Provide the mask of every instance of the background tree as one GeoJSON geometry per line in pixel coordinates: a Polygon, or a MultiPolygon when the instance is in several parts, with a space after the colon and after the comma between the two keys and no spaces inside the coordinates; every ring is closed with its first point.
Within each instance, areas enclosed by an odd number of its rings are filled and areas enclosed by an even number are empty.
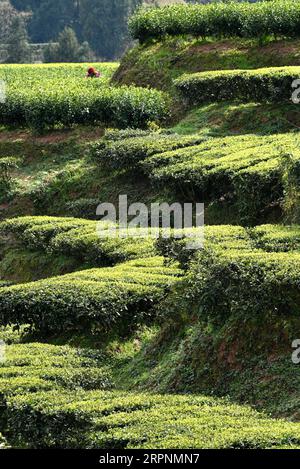
{"type": "MultiPolygon", "coordinates": [[[[12,5],[19,11],[25,11],[32,16],[27,26],[31,42],[44,43],[55,41],[59,34],[67,27],[72,29],[80,42],[88,42],[99,58],[106,59],[118,59],[132,39],[129,37],[127,25],[128,18],[137,7],[144,3],[152,5],[164,5],[174,3],[185,3],[185,0],[11,0],[12,5]]],[[[200,3],[218,0],[186,0],[186,2],[200,3]]],[[[53,57],[54,51],[54,46],[50,45],[46,53],[53,57]]]]}
{"type": "Polygon", "coordinates": [[[7,63],[28,63],[31,61],[31,57],[29,41],[25,22],[24,18],[20,16],[16,16],[13,20],[11,26],[11,32],[7,42],[8,46],[8,54],[7,63]]]}
{"type": "Polygon", "coordinates": [[[29,30],[29,34],[32,42],[49,42],[55,40],[59,33],[63,31],[65,27],[71,27],[75,32],[80,42],[87,41],[99,57],[103,58],[112,59],[118,57],[123,51],[128,41],[127,21],[129,16],[136,7],[142,3],[142,0],[12,0],[13,5],[17,8],[28,11],[32,11],[32,16],[28,26],[29,30]]]}
{"type": "Polygon", "coordinates": [[[0,43],[6,43],[8,40],[10,34],[12,23],[15,17],[17,17],[19,13],[18,13],[16,9],[14,9],[10,2],[5,0],[1,0],[3,1],[0,1],[0,43]]]}
{"type": "Polygon", "coordinates": [[[59,34],[58,39],[58,43],[50,43],[46,49],[44,54],[45,62],[83,62],[88,61],[94,58],[93,52],[91,50],[87,42],[80,44],[75,33],[73,29],[69,27],[65,27],[65,29],[59,34]]]}
{"type": "Polygon", "coordinates": [[[141,0],[80,0],[79,23],[81,26],[81,33],[84,39],[88,41],[97,54],[101,57],[109,59],[113,59],[121,55],[124,49],[128,35],[127,25],[128,19],[133,10],[141,3],[141,0]]]}
{"type": "Polygon", "coordinates": [[[32,42],[40,43],[45,42],[49,42],[57,37],[59,33],[63,31],[66,26],[69,26],[76,29],[75,27],[76,19],[76,0],[12,0],[13,5],[18,9],[32,12],[31,20],[28,25],[29,34],[32,42]]]}

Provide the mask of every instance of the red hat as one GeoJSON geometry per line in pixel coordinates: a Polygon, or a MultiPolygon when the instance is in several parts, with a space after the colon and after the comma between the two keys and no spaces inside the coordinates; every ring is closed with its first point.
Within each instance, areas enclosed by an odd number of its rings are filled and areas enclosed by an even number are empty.
{"type": "Polygon", "coordinates": [[[91,74],[95,74],[96,72],[95,68],[91,67],[88,69],[88,73],[91,74]]]}

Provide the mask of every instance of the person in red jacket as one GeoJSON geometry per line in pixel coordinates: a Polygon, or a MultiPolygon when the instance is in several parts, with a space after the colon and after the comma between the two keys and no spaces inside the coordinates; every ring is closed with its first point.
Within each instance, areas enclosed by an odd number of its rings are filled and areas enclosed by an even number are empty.
{"type": "Polygon", "coordinates": [[[100,72],[95,69],[94,67],[90,67],[87,72],[86,78],[99,78],[101,76],[100,72]]]}

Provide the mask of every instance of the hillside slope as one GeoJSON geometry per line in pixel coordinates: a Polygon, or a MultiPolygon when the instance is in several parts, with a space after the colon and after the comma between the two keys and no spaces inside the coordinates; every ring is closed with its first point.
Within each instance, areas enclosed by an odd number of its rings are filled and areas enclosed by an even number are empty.
{"type": "Polygon", "coordinates": [[[106,72],[103,80],[90,83],[81,78],[85,66],[62,65],[44,68],[45,81],[41,84],[36,68],[26,68],[27,79],[40,91],[40,103],[22,81],[24,67],[10,68],[9,77],[17,75],[20,90],[9,83],[8,101],[2,104],[6,118],[0,133],[0,188],[1,208],[0,237],[0,336],[7,344],[7,359],[0,364],[1,431],[13,447],[48,448],[300,448],[298,349],[293,345],[299,329],[300,230],[299,205],[299,111],[291,99],[292,82],[299,75],[298,39],[266,38],[264,47],[253,39],[219,39],[216,35],[203,41],[188,36],[156,37],[155,21],[152,36],[126,54],[118,70],[99,63],[106,72]],[[204,202],[206,209],[205,243],[202,249],[186,249],[200,234],[191,227],[182,233],[172,229],[170,237],[158,236],[155,229],[140,238],[126,226],[113,237],[117,224],[97,224],[96,208],[101,201],[117,204],[122,193],[131,202],[204,202]],[[164,91],[117,86],[124,83],[152,86],[164,91]],[[77,96],[90,99],[83,111],[77,96]],[[113,72],[112,87],[107,84],[113,72]]]}

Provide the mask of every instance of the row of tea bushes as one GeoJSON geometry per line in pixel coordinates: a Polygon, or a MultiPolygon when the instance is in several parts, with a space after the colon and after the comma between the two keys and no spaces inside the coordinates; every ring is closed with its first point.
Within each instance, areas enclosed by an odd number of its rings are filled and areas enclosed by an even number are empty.
{"type": "Polygon", "coordinates": [[[246,406],[234,404],[224,399],[193,395],[163,395],[110,390],[112,384],[106,357],[94,350],[34,343],[10,345],[6,347],[6,359],[0,365],[1,424],[3,431],[14,447],[41,448],[92,448],[119,449],[142,448],[148,449],[205,448],[273,448],[300,446],[300,434],[299,425],[281,420],[274,420],[246,406]]]}
{"type": "Polygon", "coordinates": [[[243,321],[269,316],[289,319],[298,318],[299,304],[300,252],[283,252],[243,251],[237,250],[225,252],[216,251],[208,255],[199,255],[194,264],[186,287],[189,292],[189,299],[196,310],[201,298],[201,307],[198,311],[202,319],[222,323],[233,317],[238,318],[243,321]]]}
{"type": "Polygon", "coordinates": [[[102,268],[81,271],[32,283],[0,288],[0,324],[5,325],[21,325],[26,324],[44,333],[57,333],[69,330],[110,330],[115,326],[128,330],[132,325],[145,320],[155,314],[153,307],[163,298],[170,288],[181,279],[181,270],[175,265],[166,266],[163,258],[155,257],[126,262],[112,268],[102,268]]]}
{"type": "MultiPolygon", "coordinates": [[[[226,70],[196,73],[183,75],[175,81],[175,85],[180,92],[188,101],[191,105],[209,102],[229,101],[256,102],[273,102],[278,103],[287,102],[291,102],[292,95],[299,86],[292,87],[293,81],[300,78],[300,67],[276,67],[251,70],[226,70]]],[[[297,90],[295,94],[295,99],[299,98],[297,90]]]]}
{"type": "Polygon", "coordinates": [[[113,134],[109,133],[100,141],[91,144],[90,149],[91,156],[101,163],[105,167],[112,169],[132,169],[137,170],[140,162],[155,154],[186,147],[194,145],[203,141],[203,137],[195,135],[191,136],[182,136],[172,133],[165,133],[160,131],[156,132],[145,132],[138,135],[131,131],[127,133],[113,134]]]}
{"type": "Polygon", "coordinates": [[[0,223],[0,235],[13,236],[19,240],[26,247],[30,249],[47,249],[51,240],[61,233],[67,232],[73,229],[83,227],[96,227],[94,222],[82,219],[57,217],[41,216],[37,217],[33,216],[25,216],[21,217],[8,219],[0,223]]]}
{"type": "Polygon", "coordinates": [[[115,225],[75,218],[51,217],[21,217],[17,218],[9,219],[0,224],[0,235],[14,237],[24,248],[32,250],[43,250],[50,254],[59,255],[65,255],[73,257],[84,263],[94,266],[112,265],[116,263],[137,258],[150,257],[155,255],[154,239],[150,237],[142,237],[130,236],[130,231],[118,230],[111,236],[108,230],[115,228],[115,225]],[[124,233],[127,237],[121,237],[124,233]]]}
{"type": "Polygon", "coordinates": [[[300,225],[261,225],[249,230],[248,235],[251,237],[252,241],[257,249],[261,249],[267,252],[281,252],[300,251],[300,225]]]}
{"type": "MultiPolygon", "coordinates": [[[[90,64],[72,63],[53,63],[49,64],[0,64],[0,79],[5,81],[9,85],[13,83],[17,83],[19,87],[35,86],[36,82],[45,83],[46,81],[53,82],[53,80],[57,80],[58,82],[77,81],[83,80],[86,75],[87,70],[90,64]]],[[[94,64],[95,68],[101,72],[101,78],[98,80],[103,84],[108,84],[113,74],[117,69],[119,65],[118,63],[110,62],[102,62],[94,64]]]]}
{"type": "Polygon", "coordinates": [[[231,200],[236,206],[239,215],[240,223],[255,224],[265,209],[273,203],[277,203],[283,196],[283,182],[282,178],[285,155],[291,155],[298,160],[300,156],[298,138],[296,133],[266,136],[251,135],[209,139],[200,144],[177,150],[154,155],[143,162],[144,169],[150,176],[152,181],[163,186],[168,185],[176,190],[189,196],[192,194],[206,203],[231,195],[231,200]]]}
{"type": "Polygon", "coordinates": [[[32,343],[30,344],[16,344],[5,346],[5,358],[0,364],[0,383],[1,393],[11,394],[41,391],[61,390],[65,389],[74,390],[108,389],[112,387],[112,381],[111,374],[103,356],[99,351],[87,349],[74,348],[67,346],[59,346],[46,344],[32,343]]]}
{"type": "MultiPolygon", "coordinates": [[[[88,349],[72,348],[68,346],[62,346],[34,343],[6,345],[4,358],[0,364],[1,413],[0,420],[1,428],[14,447],[23,447],[28,443],[21,437],[23,424],[20,420],[14,422],[14,431],[10,424],[9,399],[15,396],[33,396],[37,393],[49,393],[53,392],[59,394],[67,391],[76,393],[82,391],[111,389],[113,385],[111,373],[104,357],[99,351],[88,349]]],[[[0,449],[7,447],[4,440],[0,436],[0,449]]],[[[49,434],[49,445],[52,437],[49,434]]],[[[39,430],[36,430],[35,436],[37,436],[39,430]]],[[[26,422],[29,426],[30,419],[26,422]]]]}
{"type": "Polygon", "coordinates": [[[153,184],[170,187],[182,197],[208,203],[224,198],[232,203],[241,224],[254,224],[261,220],[265,210],[279,203],[288,192],[287,175],[300,159],[299,140],[295,132],[284,134],[274,134],[265,136],[253,135],[207,138],[196,135],[181,137],[176,134],[156,132],[136,136],[130,132],[130,137],[123,133],[121,139],[117,133],[91,145],[91,154],[105,166],[111,169],[140,171],[149,176],[153,184]],[[293,166],[287,163],[293,159],[293,166]]]}
{"type": "MultiPolygon", "coordinates": [[[[170,238],[160,238],[157,242],[157,249],[163,256],[177,260],[184,269],[189,269],[191,261],[199,251],[198,249],[189,249],[197,244],[197,242],[202,241],[202,247],[205,251],[216,250],[222,252],[236,250],[248,251],[256,248],[253,240],[249,234],[249,230],[241,226],[223,225],[206,225],[204,229],[194,228],[185,229],[179,239],[176,230],[172,230],[170,238]]],[[[265,229],[268,230],[268,224],[265,229]]],[[[271,228],[275,225],[270,225],[271,228]]]]}
{"type": "MultiPolygon", "coordinates": [[[[29,324],[37,329],[47,332],[57,332],[69,329],[94,328],[109,330],[116,322],[125,327],[129,327],[139,321],[144,321],[154,313],[152,307],[163,299],[171,286],[175,285],[181,277],[181,272],[173,265],[167,266],[162,258],[147,258],[128,262],[112,268],[86,270],[29,284],[0,288],[0,324],[29,324]]],[[[300,226],[263,225],[255,228],[247,228],[232,226],[206,226],[205,232],[204,250],[190,250],[185,247],[199,234],[198,230],[193,230],[182,239],[160,239],[157,243],[157,248],[165,257],[177,260],[183,267],[187,267],[195,256],[199,260],[199,271],[196,282],[192,274],[191,284],[187,289],[188,294],[196,289],[197,299],[205,297],[208,302],[221,297],[223,291],[213,293],[215,284],[222,289],[216,278],[203,279],[204,272],[211,274],[211,268],[224,269],[224,276],[217,272],[224,280],[224,291],[226,290],[231,268],[234,276],[237,268],[243,270],[249,267],[250,274],[245,275],[245,285],[238,284],[237,291],[242,288],[257,274],[258,280],[264,283],[264,276],[268,275],[268,281],[277,286],[277,294],[281,295],[281,285],[293,294],[296,291],[300,266],[300,226]],[[208,288],[211,283],[212,294],[200,293],[206,284],[208,288]]],[[[274,291],[275,303],[281,304],[274,291]]],[[[242,283],[242,274],[238,274],[237,279],[242,283]]],[[[270,296],[270,290],[266,288],[266,297],[270,296]]],[[[229,299],[231,288],[226,293],[229,299]]],[[[290,301],[287,294],[284,301],[290,301]]],[[[246,297],[249,291],[245,287],[246,297]]],[[[234,279],[230,284],[234,287],[234,279]]],[[[248,308],[251,312],[250,302],[248,308]]]]}
{"type": "Polygon", "coordinates": [[[7,395],[0,382],[0,388],[7,416],[6,427],[16,445],[26,444],[32,448],[143,449],[241,448],[263,448],[300,447],[300,424],[279,420],[274,420],[247,407],[234,404],[226,400],[213,397],[174,395],[161,395],[112,391],[44,391],[7,395]]]}
{"type": "MultiPolygon", "coordinates": [[[[206,252],[221,253],[240,252],[246,254],[250,252],[261,253],[263,257],[266,253],[287,253],[300,254],[300,225],[278,225],[268,224],[259,226],[252,228],[247,228],[239,226],[225,225],[219,225],[205,226],[204,231],[204,248],[206,252]]],[[[169,239],[160,238],[157,242],[157,249],[163,255],[179,261],[185,267],[189,267],[191,261],[198,252],[186,248],[199,239],[202,234],[197,228],[184,229],[184,236],[180,239],[176,238],[175,230],[169,239]]]]}
{"type": "Polygon", "coordinates": [[[151,38],[161,38],[167,35],[192,35],[203,38],[212,36],[221,37],[232,37],[263,38],[267,36],[284,37],[298,37],[300,29],[300,4],[292,0],[270,0],[272,1],[252,3],[246,2],[217,2],[207,5],[174,5],[161,8],[141,9],[131,18],[129,26],[133,38],[143,42],[151,38]]]}
{"type": "Polygon", "coordinates": [[[122,128],[131,127],[147,127],[149,121],[159,122],[164,120],[168,115],[169,102],[167,96],[162,92],[152,89],[141,88],[130,86],[116,87],[104,85],[99,81],[64,81],[60,82],[47,80],[43,83],[38,82],[30,87],[20,87],[15,84],[8,85],[5,103],[0,103],[0,125],[28,126],[38,130],[60,126],[69,127],[75,124],[87,124],[91,125],[100,124],[111,125],[122,128]]]}
{"type": "Polygon", "coordinates": [[[177,306],[200,316],[202,320],[223,323],[233,316],[243,321],[268,316],[284,318],[298,318],[299,305],[300,251],[300,226],[263,225],[255,228],[246,228],[231,226],[218,226],[206,227],[204,249],[192,252],[187,256],[186,246],[197,233],[195,229],[190,231],[185,239],[179,240],[159,240],[159,248],[163,253],[178,260],[184,267],[188,267],[188,274],[180,290],[180,295],[175,291],[176,302],[171,294],[168,305],[173,304],[173,313],[177,306]]]}
{"type": "Polygon", "coordinates": [[[118,64],[96,64],[102,75],[101,79],[93,80],[88,80],[84,78],[88,64],[16,65],[0,66],[0,80],[4,80],[6,87],[6,101],[0,105],[1,114],[0,123],[11,125],[30,126],[38,129],[59,125],[68,126],[79,123],[87,124],[102,123],[119,127],[145,127],[148,121],[154,121],[162,119],[168,114],[168,100],[165,95],[154,90],[131,87],[109,87],[109,80],[118,64]]]}

